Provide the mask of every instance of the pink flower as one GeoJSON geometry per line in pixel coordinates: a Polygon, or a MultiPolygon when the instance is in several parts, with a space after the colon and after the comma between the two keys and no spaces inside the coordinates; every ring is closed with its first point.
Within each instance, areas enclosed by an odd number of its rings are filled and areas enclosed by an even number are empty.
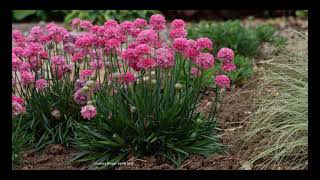
{"type": "Polygon", "coordinates": [[[136,78],[133,73],[129,72],[126,73],[121,75],[120,76],[120,82],[127,84],[133,84],[136,80],[136,78]]]}
{"type": "Polygon", "coordinates": [[[228,76],[224,75],[219,75],[215,77],[215,81],[216,85],[220,87],[221,88],[229,88],[230,86],[231,81],[230,80],[228,76]]]}
{"type": "Polygon", "coordinates": [[[88,69],[86,70],[82,70],[82,72],[80,74],[80,78],[84,78],[92,76],[93,72],[92,70],[88,69]]]}
{"type": "Polygon", "coordinates": [[[121,43],[118,39],[114,38],[110,38],[112,39],[107,40],[105,46],[106,52],[110,52],[113,48],[114,49],[120,48],[121,44],[121,43]]]}
{"type": "Polygon", "coordinates": [[[143,19],[139,18],[138,18],[134,20],[133,25],[134,27],[138,28],[142,28],[147,25],[147,21],[143,19]]]}
{"type": "Polygon", "coordinates": [[[127,60],[125,61],[129,61],[133,59],[136,60],[138,57],[138,53],[137,55],[136,49],[130,48],[126,49],[125,51],[123,51],[121,55],[122,59],[127,60]]]}
{"type": "Polygon", "coordinates": [[[23,85],[27,85],[34,82],[35,81],[35,77],[32,73],[27,71],[23,71],[22,73],[21,71],[21,81],[23,85]]]}
{"type": "Polygon", "coordinates": [[[14,95],[12,95],[12,114],[15,116],[19,115],[25,112],[26,110],[27,109],[23,106],[24,104],[24,100],[21,98],[14,95]]]}
{"type": "Polygon", "coordinates": [[[133,26],[133,23],[129,21],[125,21],[120,24],[120,28],[123,32],[128,33],[133,26]]]}
{"type": "Polygon", "coordinates": [[[74,100],[77,104],[82,105],[86,104],[86,103],[89,99],[90,98],[90,94],[87,92],[85,92],[81,89],[83,88],[79,89],[75,92],[74,96],[74,100]]]}
{"type": "Polygon", "coordinates": [[[21,32],[22,31],[17,30],[13,30],[12,33],[12,37],[17,46],[22,47],[24,47],[25,41],[26,41],[25,38],[21,32]]]}
{"type": "Polygon", "coordinates": [[[190,58],[194,58],[200,53],[196,41],[192,40],[188,40],[188,42],[187,46],[184,50],[183,53],[186,57],[190,58]]]}
{"type": "Polygon", "coordinates": [[[104,24],[105,28],[108,28],[113,27],[114,28],[119,26],[117,25],[119,25],[117,21],[110,19],[111,20],[107,20],[104,24]]]}
{"type": "Polygon", "coordinates": [[[183,38],[187,37],[187,33],[185,29],[181,28],[176,28],[178,29],[171,29],[170,33],[170,37],[173,39],[178,38],[183,38]]]}
{"type": "Polygon", "coordinates": [[[80,50],[80,51],[74,54],[73,53],[72,60],[74,62],[81,62],[84,58],[85,56],[84,51],[80,50]]]}
{"type": "Polygon", "coordinates": [[[95,117],[97,113],[96,111],[96,107],[95,107],[92,105],[87,105],[81,108],[81,115],[84,119],[88,119],[89,120],[95,117]]]}
{"type": "Polygon", "coordinates": [[[222,70],[226,72],[229,72],[237,70],[236,69],[236,65],[233,63],[224,63],[222,66],[222,70]]]}
{"type": "Polygon", "coordinates": [[[46,80],[44,79],[41,79],[37,80],[35,85],[37,89],[41,91],[42,90],[46,88],[47,86],[48,88],[48,84],[46,80]]]}
{"type": "Polygon", "coordinates": [[[138,67],[142,69],[146,69],[144,70],[150,69],[156,67],[157,64],[156,61],[152,60],[154,59],[148,58],[147,59],[143,59],[138,61],[137,66],[138,67]]]}
{"type": "Polygon", "coordinates": [[[18,71],[22,62],[19,58],[15,57],[13,57],[12,60],[12,70],[14,71],[18,71]]]}
{"type": "Polygon", "coordinates": [[[14,95],[12,95],[12,102],[16,102],[23,105],[24,104],[24,100],[21,98],[14,95]]]}
{"type": "Polygon", "coordinates": [[[53,23],[49,24],[48,23],[47,28],[48,32],[51,39],[58,43],[62,41],[67,37],[69,33],[65,28],[61,27],[58,26],[53,23]]]}
{"type": "Polygon", "coordinates": [[[140,28],[131,28],[128,33],[130,33],[128,34],[135,38],[139,35],[138,34],[142,31],[140,28]]]}
{"type": "Polygon", "coordinates": [[[48,59],[48,53],[45,51],[41,51],[39,54],[41,59],[48,59]]]}
{"type": "Polygon", "coordinates": [[[163,47],[164,48],[160,48],[156,50],[156,57],[155,59],[157,63],[160,66],[158,67],[165,68],[169,68],[175,65],[174,56],[174,52],[171,48],[163,47]]]}
{"type": "Polygon", "coordinates": [[[49,35],[43,35],[40,37],[40,41],[42,45],[44,45],[51,41],[51,36],[49,35]]]}
{"type": "Polygon", "coordinates": [[[85,84],[85,80],[81,78],[79,79],[77,79],[75,83],[75,91],[79,90],[80,89],[83,87],[84,87],[85,84]]]}
{"type": "Polygon", "coordinates": [[[81,21],[79,18],[74,18],[71,23],[72,28],[74,28],[78,27],[81,21]]]}
{"type": "Polygon", "coordinates": [[[73,43],[68,43],[64,45],[64,51],[69,54],[73,54],[76,53],[76,49],[73,43]]]}
{"type": "Polygon", "coordinates": [[[20,57],[23,53],[24,49],[21,47],[16,47],[12,48],[12,52],[17,56],[20,57]]]}
{"type": "Polygon", "coordinates": [[[21,72],[25,71],[29,71],[31,67],[31,65],[30,64],[26,62],[22,62],[20,65],[19,70],[21,72]]]}
{"type": "Polygon", "coordinates": [[[99,69],[103,68],[103,64],[104,65],[102,61],[103,60],[99,60],[93,59],[89,64],[90,68],[96,70],[94,69],[99,69]]]}
{"type": "Polygon", "coordinates": [[[184,21],[180,19],[176,19],[172,21],[171,24],[171,29],[175,29],[184,28],[186,27],[186,25],[184,21]]]}
{"type": "Polygon", "coordinates": [[[75,47],[79,47],[83,48],[85,47],[89,47],[93,45],[97,42],[97,37],[94,35],[90,33],[82,33],[82,34],[78,36],[75,42],[75,47]]]}
{"type": "Polygon", "coordinates": [[[77,35],[73,33],[68,33],[70,34],[66,35],[65,39],[63,41],[64,44],[71,43],[75,43],[76,39],[77,39],[77,35]]]}
{"type": "Polygon", "coordinates": [[[187,49],[188,44],[188,40],[184,38],[175,38],[173,42],[173,49],[175,49],[177,51],[181,52],[185,51],[186,47],[187,49]]]}
{"type": "Polygon", "coordinates": [[[194,67],[190,69],[192,70],[190,72],[191,76],[197,77],[201,75],[201,71],[199,71],[199,69],[194,67]]]}
{"type": "Polygon", "coordinates": [[[148,44],[149,42],[149,44],[153,44],[158,40],[158,36],[156,32],[155,31],[151,29],[146,29],[148,30],[144,30],[139,33],[136,40],[138,41],[136,42],[148,44]]]}
{"type": "Polygon", "coordinates": [[[51,59],[52,63],[55,65],[60,66],[58,65],[63,65],[64,63],[64,57],[62,56],[53,56],[51,59]]]}
{"type": "Polygon", "coordinates": [[[139,56],[151,53],[151,49],[148,45],[144,44],[140,44],[136,46],[135,49],[135,54],[136,52],[138,56],[139,54],[139,56]]]}
{"type": "Polygon", "coordinates": [[[214,64],[214,57],[209,53],[199,53],[201,54],[197,55],[194,61],[194,63],[198,65],[199,67],[203,69],[207,69],[211,68],[214,64]]]}
{"type": "Polygon", "coordinates": [[[98,32],[100,28],[100,26],[99,25],[95,25],[91,27],[90,30],[91,33],[98,33],[98,32]]]}
{"type": "Polygon", "coordinates": [[[82,28],[86,30],[91,30],[89,29],[93,26],[91,22],[87,20],[81,20],[80,23],[80,28],[82,28]]]}
{"type": "Polygon", "coordinates": [[[231,63],[234,59],[234,53],[232,49],[226,48],[222,48],[218,51],[217,56],[217,57],[223,61],[225,63],[231,63]]]}
{"type": "Polygon", "coordinates": [[[160,14],[155,14],[151,16],[150,19],[150,24],[151,28],[157,31],[159,31],[165,29],[165,24],[166,20],[165,20],[164,16],[163,16],[160,14]]]}
{"type": "Polygon", "coordinates": [[[207,49],[211,50],[213,45],[212,46],[212,41],[210,39],[206,38],[198,38],[200,39],[196,39],[198,40],[196,41],[199,48],[199,49],[203,49],[207,48],[207,49]]]}

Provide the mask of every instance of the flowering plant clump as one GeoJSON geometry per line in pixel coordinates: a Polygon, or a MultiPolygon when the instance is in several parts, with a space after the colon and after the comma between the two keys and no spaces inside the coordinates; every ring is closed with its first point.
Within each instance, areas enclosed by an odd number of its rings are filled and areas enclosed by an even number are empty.
{"type": "MultiPolygon", "coordinates": [[[[206,50],[212,48],[213,44],[209,38],[200,38],[196,40],[186,39],[187,35],[185,22],[180,19],[171,22],[168,37],[162,32],[166,27],[166,18],[159,14],[154,14],[149,21],[138,18],[132,22],[126,21],[120,23],[113,20],[108,20],[101,26],[92,24],[88,21],[77,19],[73,19],[71,32],[52,23],[48,24],[45,30],[37,27],[32,29],[29,35],[25,37],[18,31],[13,31],[13,39],[16,45],[13,49],[13,71],[15,75],[14,82],[20,82],[19,86],[15,85],[15,92],[19,93],[27,102],[27,112],[33,114],[35,121],[50,122],[41,128],[50,128],[51,123],[58,123],[61,129],[61,123],[76,120],[80,122],[75,124],[67,123],[66,127],[74,129],[77,135],[72,143],[82,151],[73,159],[83,161],[109,161],[118,162],[128,157],[129,154],[140,155],[154,155],[165,158],[178,165],[190,154],[197,154],[208,155],[222,151],[214,132],[215,120],[219,111],[216,104],[222,101],[216,92],[209,115],[204,115],[197,111],[201,97],[201,91],[204,72],[215,66],[215,57],[206,50]],[[47,112],[43,112],[40,116],[34,116],[48,107],[47,112]]],[[[225,63],[225,67],[212,79],[212,83],[216,85],[216,91],[224,91],[230,87],[231,82],[226,73],[235,69],[232,63],[234,54],[230,48],[226,51],[222,49],[217,58],[225,63]]]]}

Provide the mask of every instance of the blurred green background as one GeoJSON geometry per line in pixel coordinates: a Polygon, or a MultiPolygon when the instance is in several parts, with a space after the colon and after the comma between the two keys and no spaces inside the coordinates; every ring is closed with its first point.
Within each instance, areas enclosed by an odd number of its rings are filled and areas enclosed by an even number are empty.
{"type": "Polygon", "coordinates": [[[255,10],[238,10],[236,11],[228,10],[168,10],[164,11],[154,10],[12,10],[13,20],[14,23],[23,22],[36,22],[43,21],[48,22],[52,21],[59,22],[69,22],[76,17],[85,19],[89,19],[95,23],[99,24],[103,23],[106,19],[115,19],[119,21],[130,20],[134,19],[138,17],[143,18],[149,18],[152,14],[156,13],[160,13],[166,16],[167,20],[178,18],[182,18],[187,21],[215,20],[221,20],[236,19],[250,17],[261,17],[266,18],[277,17],[290,16],[302,18],[307,18],[308,14],[308,10],[265,10],[261,11],[255,10]]]}

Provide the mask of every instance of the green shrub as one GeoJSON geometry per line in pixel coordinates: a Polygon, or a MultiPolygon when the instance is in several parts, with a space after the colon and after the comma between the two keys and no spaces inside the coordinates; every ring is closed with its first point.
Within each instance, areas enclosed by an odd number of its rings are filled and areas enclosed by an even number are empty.
{"type": "Polygon", "coordinates": [[[243,157],[249,165],[253,165],[258,169],[276,169],[280,167],[285,167],[289,169],[305,169],[308,165],[308,56],[306,55],[282,51],[281,55],[274,58],[275,60],[264,64],[264,69],[259,79],[259,83],[257,86],[257,98],[255,102],[257,109],[249,118],[250,122],[249,128],[247,133],[244,137],[246,146],[249,145],[252,150],[247,152],[243,157]]]}
{"type": "Polygon", "coordinates": [[[285,39],[279,36],[274,35],[275,29],[270,25],[262,24],[264,25],[259,25],[255,28],[251,27],[245,27],[241,25],[240,21],[236,20],[237,21],[227,21],[222,23],[202,22],[190,26],[188,32],[189,37],[192,38],[207,37],[214,40],[214,46],[213,53],[216,53],[219,49],[223,47],[227,47],[231,48],[238,54],[242,55],[246,57],[252,57],[256,55],[260,51],[260,47],[263,43],[268,42],[275,44],[277,46],[282,45],[279,43],[285,43],[285,39]],[[278,40],[281,38],[281,41],[278,40]],[[276,44],[273,42],[277,42],[276,44]]]}
{"type": "Polygon", "coordinates": [[[102,24],[108,19],[113,19],[117,20],[121,22],[127,20],[132,20],[136,18],[148,18],[153,14],[157,12],[158,11],[152,10],[73,10],[69,12],[65,18],[65,23],[69,23],[75,18],[86,19],[90,20],[94,23],[102,24]]]}

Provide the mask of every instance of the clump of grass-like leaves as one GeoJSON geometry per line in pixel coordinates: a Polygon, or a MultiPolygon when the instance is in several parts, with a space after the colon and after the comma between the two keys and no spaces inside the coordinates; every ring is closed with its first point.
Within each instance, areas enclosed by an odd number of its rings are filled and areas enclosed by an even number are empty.
{"type": "Polygon", "coordinates": [[[305,169],[308,165],[308,55],[304,53],[291,52],[283,49],[280,56],[274,58],[275,60],[264,63],[264,69],[259,78],[257,102],[257,109],[250,117],[250,123],[248,131],[245,138],[250,145],[254,150],[246,152],[245,157],[249,159],[247,163],[253,165],[258,169],[277,169],[284,167],[287,169],[305,169]]]}

